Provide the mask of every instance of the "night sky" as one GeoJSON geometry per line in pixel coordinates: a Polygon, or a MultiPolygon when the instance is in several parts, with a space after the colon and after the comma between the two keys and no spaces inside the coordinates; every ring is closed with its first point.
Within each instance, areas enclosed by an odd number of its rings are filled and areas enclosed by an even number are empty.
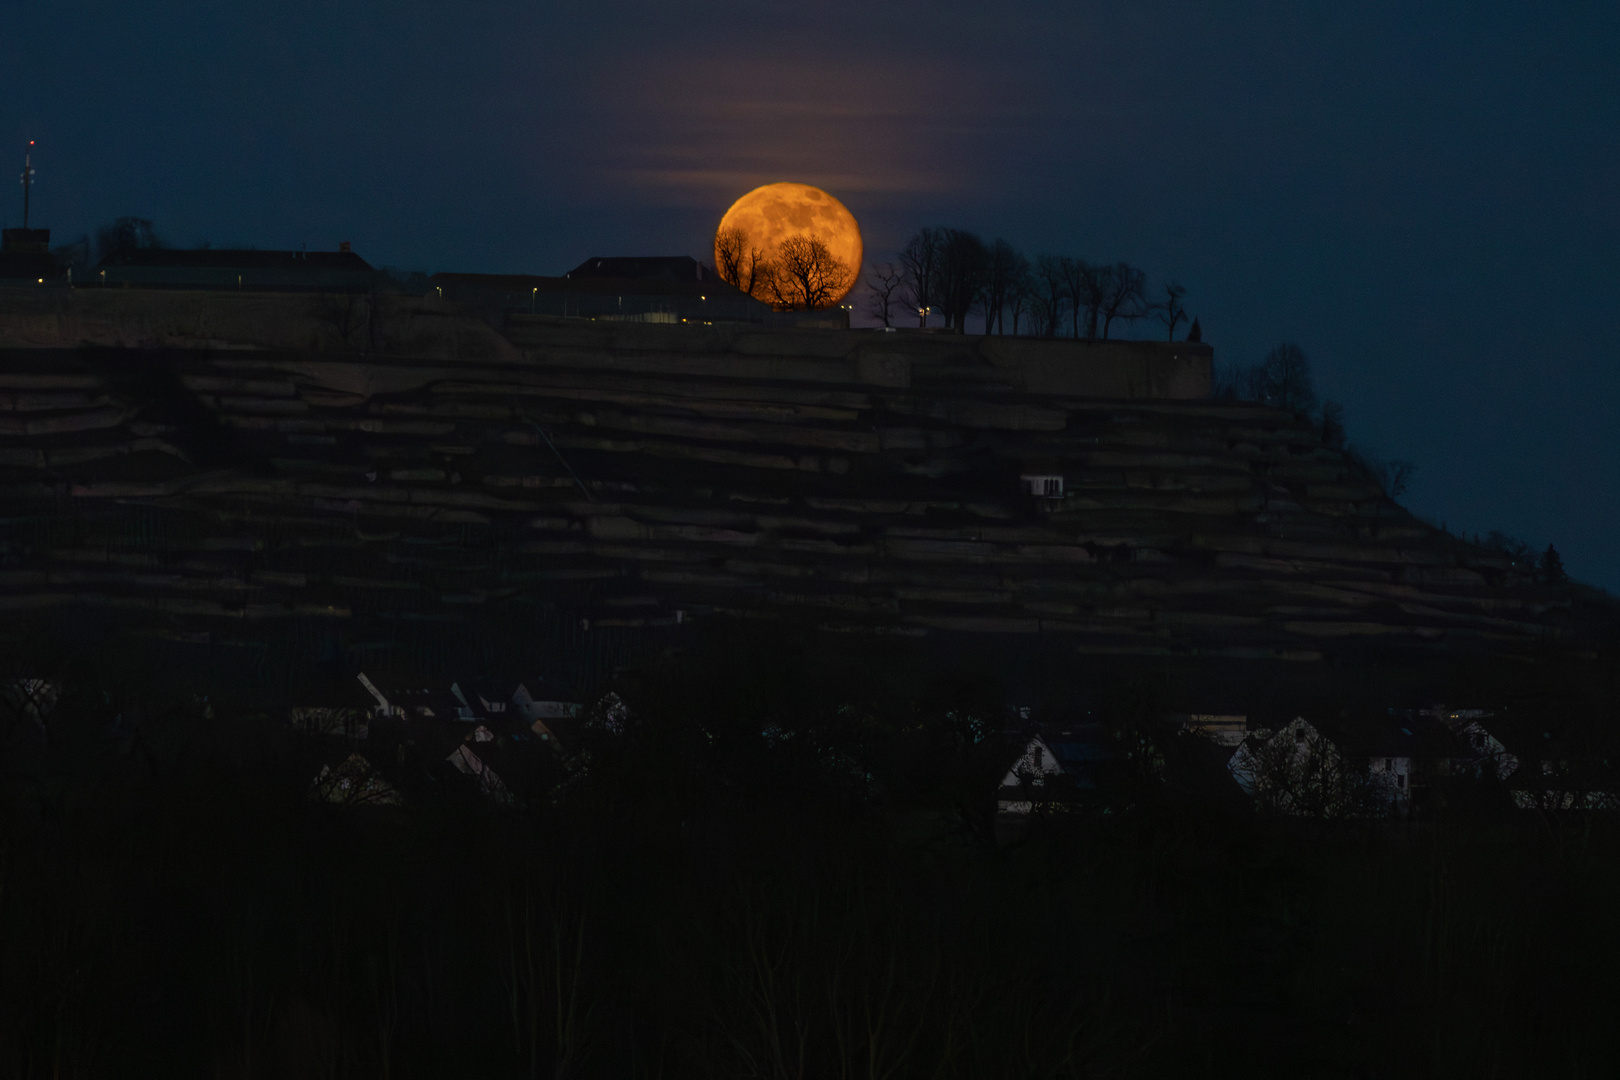
{"type": "MultiPolygon", "coordinates": [[[[732,199],[762,182],[797,179],[832,190],[862,221],[869,259],[886,257],[919,224],[955,224],[1038,251],[1140,263],[1155,281],[1179,279],[1221,361],[1256,359],[1280,339],[1298,342],[1314,360],[1321,393],[1346,403],[1352,443],[1419,465],[1407,505],[1458,533],[1501,529],[1541,548],[1555,542],[1575,577],[1620,590],[1620,78],[1620,4],[1448,4],[1148,3],[805,4],[270,2],[10,4],[0,48],[0,149],[38,139],[35,221],[66,241],[122,213],[149,217],[169,243],[329,248],[346,239],[371,262],[403,269],[559,273],[594,255],[709,254],[713,226],[732,199]]],[[[15,186],[0,221],[21,224],[15,186]]]]}

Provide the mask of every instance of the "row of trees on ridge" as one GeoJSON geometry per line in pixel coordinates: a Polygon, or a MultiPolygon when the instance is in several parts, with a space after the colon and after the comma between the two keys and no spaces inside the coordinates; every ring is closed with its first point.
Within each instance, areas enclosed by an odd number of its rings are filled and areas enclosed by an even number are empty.
{"type": "MultiPolygon", "coordinates": [[[[1184,287],[1171,280],[1152,292],[1145,272],[1127,262],[1095,263],[1067,256],[1043,254],[1032,260],[1001,237],[989,243],[965,229],[929,226],[914,233],[894,261],[877,264],[868,275],[864,291],[868,313],[888,327],[914,314],[922,327],[930,313],[937,313],[946,328],[964,333],[969,316],[983,317],[984,333],[1083,338],[1088,341],[1107,340],[1117,327],[1154,320],[1172,341],[1187,318],[1184,287]]],[[[1201,328],[1193,318],[1188,339],[1201,340],[1201,328]]]]}

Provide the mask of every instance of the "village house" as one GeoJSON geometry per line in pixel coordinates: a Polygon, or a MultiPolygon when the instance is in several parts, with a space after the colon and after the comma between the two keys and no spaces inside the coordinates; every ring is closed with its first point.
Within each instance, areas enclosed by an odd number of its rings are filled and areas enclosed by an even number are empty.
{"type": "Polygon", "coordinates": [[[355,748],[342,762],[323,766],[313,785],[312,798],[347,805],[405,800],[397,784],[390,784],[381,770],[430,783],[457,785],[469,777],[478,793],[505,808],[519,804],[519,791],[543,790],[563,751],[556,728],[578,716],[580,704],[561,700],[567,690],[545,679],[515,683],[496,680],[457,679],[446,691],[381,688],[363,671],[356,676],[354,704],[297,707],[287,717],[294,730],[326,740],[342,740],[354,748],[364,741],[364,753],[355,748]],[[542,692],[539,698],[529,691],[530,683],[542,692]]]}
{"type": "Polygon", "coordinates": [[[1040,731],[1030,736],[1017,760],[1013,762],[1002,780],[998,796],[998,814],[1017,817],[1030,815],[1039,809],[1058,808],[1073,800],[1078,792],[1095,788],[1095,769],[1108,755],[1102,724],[1087,723],[1040,731]]]}
{"type": "Polygon", "coordinates": [[[1484,727],[1483,721],[1495,715],[1486,710],[1474,709],[1448,710],[1441,706],[1436,706],[1427,713],[1443,724],[1466,744],[1472,756],[1461,763],[1481,776],[1487,770],[1504,780],[1518,769],[1521,761],[1484,727]]]}
{"type": "Polygon", "coordinates": [[[1363,808],[1359,773],[1338,747],[1311,723],[1300,716],[1277,729],[1259,728],[1249,733],[1230,759],[1227,767],[1241,789],[1261,807],[1292,815],[1323,817],[1356,816],[1363,808]]]}
{"type": "Polygon", "coordinates": [[[1489,714],[1481,710],[1446,710],[1438,708],[1427,710],[1390,710],[1387,714],[1325,732],[1301,716],[1275,730],[1262,728],[1249,733],[1231,757],[1229,768],[1241,788],[1260,805],[1286,813],[1325,817],[1407,815],[1425,810],[1434,785],[1443,779],[1467,776],[1504,778],[1518,768],[1518,761],[1482,725],[1489,714]]]}
{"type": "Polygon", "coordinates": [[[1178,730],[1204,739],[1218,746],[1234,750],[1243,743],[1248,733],[1248,718],[1244,715],[1190,714],[1174,718],[1173,722],[1178,730]]]}

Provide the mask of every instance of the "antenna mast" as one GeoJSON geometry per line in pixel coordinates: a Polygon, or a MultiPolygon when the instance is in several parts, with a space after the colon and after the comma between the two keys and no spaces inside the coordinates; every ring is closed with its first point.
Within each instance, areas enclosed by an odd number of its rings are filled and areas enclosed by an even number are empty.
{"type": "Polygon", "coordinates": [[[31,183],[35,172],[31,166],[31,147],[36,144],[31,139],[29,143],[30,150],[25,153],[25,166],[21,177],[24,199],[24,208],[23,229],[29,229],[31,183]]]}

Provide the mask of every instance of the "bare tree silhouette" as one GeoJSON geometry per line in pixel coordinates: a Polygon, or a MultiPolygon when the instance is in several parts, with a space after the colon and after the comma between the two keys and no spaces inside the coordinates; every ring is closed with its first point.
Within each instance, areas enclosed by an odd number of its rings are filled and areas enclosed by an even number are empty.
{"type": "Polygon", "coordinates": [[[770,285],[773,297],[779,306],[792,310],[811,310],[830,307],[847,292],[855,278],[855,271],[833,255],[825,242],[814,234],[790,236],[779,244],[770,285]]]}
{"type": "Polygon", "coordinates": [[[867,310],[870,315],[880,319],[885,327],[891,326],[892,315],[902,308],[902,292],[905,282],[904,272],[892,263],[875,264],[868,274],[865,286],[867,290],[867,310]]]}
{"type": "Polygon", "coordinates": [[[990,247],[982,281],[980,301],[984,315],[985,323],[984,331],[987,336],[995,330],[1005,333],[1003,322],[1004,314],[1009,298],[1009,291],[1019,263],[1024,257],[1004,239],[997,238],[990,247]]]}
{"type": "Polygon", "coordinates": [[[978,300],[989,260],[989,252],[982,240],[971,232],[953,228],[940,229],[943,240],[939,253],[936,296],[947,327],[963,333],[968,312],[978,300]]]}
{"type": "Polygon", "coordinates": [[[96,247],[99,257],[103,259],[111,255],[128,251],[158,249],[168,246],[156,234],[151,220],[130,216],[123,216],[108,224],[98,227],[95,232],[96,247]]]}
{"type": "Polygon", "coordinates": [[[1300,413],[1308,412],[1315,406],[1317,399],[1312,382],[1309,360],[1298,345],[1284,342],[1269,351],[1259,369],[1261,398],[1266,404],[1300,413]]]}
{"type": "Polygon", "coordinates": [[[1086,293],[1086,284],[1092,269],[1084,260],[1066,256],[1059,258],[1058,265],[1068,302],[1071,325],[1071,335],[1077,339],[1080,335],[1080,320],[1086,293]]]}
{"type": "Polygon", "coordinates": [[[1079,278],[1076,302],[1085,308],[1086,340],[1094,343],[1098,337],[1100,314],[1111,291],[1114,278],[1114,267],[1103,265],[1083,264],[1083,272],[1079,278]]]}
{"type": "Polygon", "coordinates": [[[768,282],[771,277],[771,262],[768,252],[753,245],[746,231],[736,226],[720,230],[716,235],[716,269],[722,279],[742,291],[759,299],[769,294],[768,282]]]}
{"type": "Polygon", "coordinates": [[[943,243],[942,230],[935,228],[923,228],[913,235],[898,256],[905,279],[907,300],[918,314],[920,328],[926,326],[926,313],[937,301],[936,293],[941,250],[943,243]]]}
{"type": "Polygon", "coordinates": [[[1033,271],[1029,261],[1024,255],[1019,254],[1008,274],[1008,281],[1006,291],[1006,307],[1012,314],[1012,333],[1016,336],[1019,332],[1019,324],[1021,316],[1032,313],[1036,287],[1033,271]]]}
{"type": "Polygon", "coordinates": [[[1064,306],[1069,296],[1063,257],[1051,255],[1041,255],[1036,260],[1033,277],[1033,313],[1042,336],[1056,337],[1063,316],[1064,306]]]}
{"type": "Polygon", "coordinates": [[[1130,322],[1147,315],[1146,276],[1144,272],[1124,262],[1119,262],[1109,269],[1107,285],[1100,311],[1102,323],[1102,340],[1108,339],[1112,323],[1116,320],[1130,322]]]}
{"type": "Polygon", "coordinates": [[[1175,332],[1179,323],[1186,320],[1187,316],[1183,302],[1187,289],[1172,280],[1163,286],[1164,299],[1154,305],[1156,320],[1167,328],[1167,341],[1173,341],[1175,332]]]}

